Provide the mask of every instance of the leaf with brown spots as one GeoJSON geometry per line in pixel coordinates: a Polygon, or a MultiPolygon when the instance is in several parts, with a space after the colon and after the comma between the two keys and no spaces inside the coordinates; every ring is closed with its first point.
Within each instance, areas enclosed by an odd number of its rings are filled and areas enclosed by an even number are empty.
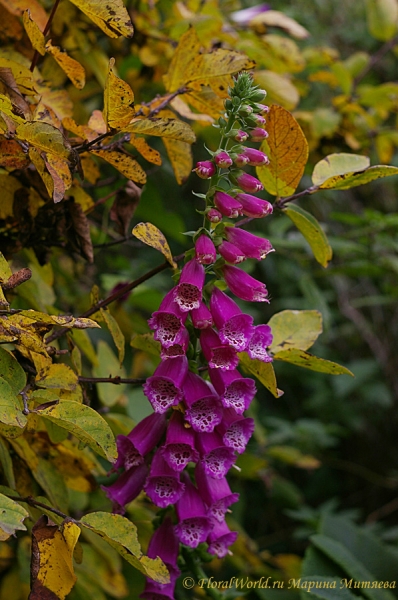
{"type": "Polygon", "coordinates": [[[124,81],[114,74],[113,69],[116,60],[112,57],[109,62],[108,71],[104,92],[104,120],[110,129],[120,130],[124,127],[128,125],[135,115],[134,104],[134,94],[130,86],[124,81]]]}
{"type": "Polygon", "coordinates": [[[134,33],[133,26],[126,8],[121,0],[71,0],[71,2],[90,18],[102,31],[112,38],[116,38],[122,35],[126,37],[132,37],[134,33]]]}
{"type": "Polygon", "coordinates": [[[0,60],[0,68],[9,68],[11,71],[15,81],[18,87],[20,94],[29,95],[36,95],[36,90],[34,86],[33,77],[31,73],[28,68],[19,63],[9,59],[1,57],[0,60]]]}
{"type": "Polygon", "coordinates": [[[299,125],[290,112],[280,106],[272,105],[267,118],[267,130],[270,136],[261,144],[261,150],[267,154],[270,160],[270,165],[256,168],[258,176],[265,188],[269,193],[278,197],[289,196],[294,193],[301,179],[308,157],[308,143],[299,125]]]}
{"type": "Polygon", "coordinates": [[[117,150],[98,150],[96,151],[91,151],[91,153],[103,159],[113,166],[127,178],[139,184],[143,184],[146,183],[146,173],[134,158],[117,150]]]}
{"type": "Polygon", "coordinates": [[[193,162],[191,144],[177,140],[166,138],[162,138],[178,184],[184,184],[192,172],[193,162]]]}
{"type": "Polygon", "coordinates": [[[0,93],[10,100],[12,105],[11,114],[8,112],[6,99],[2,101],[3,107],[0,109],[18,122],[22,122],[19,117],[24,117],[30,120],[31,115],[29,106],[19,89],[11,69],[8,67],[0,67],[0,93]]]}
{"type": "Polygon", "coordinates": [[[4,138],[0,138],[0,166],[4,167],[10,171],[17,169],[23,169],[27,167],[30,162],[27,155],[23,150],[20,144],[15,140],[8,140],[4,138]]]}
{"type": "Polygon", "coordinates": [[[32,122],[30,123],[24,123],[18,126],[16,130],[16,137],[21,140],[27,142],[39,150],[66,159],[69,157],[71,149],[68,142],[57,128],[47,123],[41,122],[32,122]]]}
{"type": "Polygon", "coordinates": [[[196,141],[196,136],[190,126],[186,123],[177,119],[165,118],[150,118],[146,119],[138,119],[129,124],[128,126],[123,128],[123,132],[129,132],[149,135],[169,138],[182,141],[188,143],[192,143],[196,141]]]}
{"type": "Polygon", "coordinates": [[[334,362],[314,356],[303,350],[291,348],[276,353],[274,356],[274,360],[279,360],[318,372],[334,375],[348,374],[349,375],[354,376],[350,370],[334,362]]]}
{"type": "Polygon", "coordinates": [[[130,144],[134,146],[138,151],[147,161],[151,163],[159,166],[163,163],[159,152],[150,146],[148,144],[144,138],[135,136],[132,134],[130,138],[130,144]]]}
{"type": "Polygon", "coordinates": [[[23,24],[26,32],[28,36],[33,48],[43,56],[44,56],[46,51],[45,44],[45,40],[44,36],[36,22],[32,19],[29,8],[23,12],[23,24]]]}
{"type": "Polygon", "coordinates": [[[46,51],[53,56],[54,59],[65,73],[72,83],[77,89],[82,89],[85,85],[85,70],[79,62],[72,58],[64,51],[57,47],[52,45],[51,40],[49,40],[45,46],[46,51]]]}
{"type": "Polygon", "coordinates": [[[133,235],[146,244],[154,248],[162,253],[173,268],[177,267],[172,255],[167,241],[164,235],[157,227],[150,223],[145,223],[141,222],[134,227],[132,231],[133,235]]]}

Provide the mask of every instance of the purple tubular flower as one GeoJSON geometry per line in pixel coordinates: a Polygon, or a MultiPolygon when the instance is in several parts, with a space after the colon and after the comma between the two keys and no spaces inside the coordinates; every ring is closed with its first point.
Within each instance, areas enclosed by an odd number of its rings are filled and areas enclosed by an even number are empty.
{"type": "Polygon", "coordinates": [[[192,259],[184,265],[183,270],[182,268],[179,284],[174,289],[174,300],[183,312],[187,312],[195,308],[199,307],[202,296],[202,292],[205,279],[205,274],[204,267],[194,259],[192,259]]]}
{"type": "Polygon", "coordinates": [[[201,346],[205,357],[209,364],[209,367],[218,369],[227,370],[235,369],[239,362],[239,358],[237,355],[236,350],[227,344],[223,344],[216,332],[212,329],[209,328],[202,331],[200,338],[201,346]]]}
{"type": "Polygon", "coordinates": [[[226,151],[221,151],[214,155],[214,161],[218,167],[222,168],[226,168],[230,167],[233,163],[232,159],[226,151]]]}
{"type": "Polygon", "coordinates": [[[247,351],[251,359],[257,359],[263,362],[272,362],[273,358],[268,354],[267,349],[272,343],[273,338],[270,326],[266,325],[260,325],[256,326],[252,337],[250,341],[248,346],[247,351]]]}
{"type": "Polygon", "coordinates": [[[252,141],[257,142],[261,142],[265,139],[268,138],[268,132],[262,128],[260,127],[256,127],[250,131],[250,137],[252,141]]]}
{"type": "Polygon", "coordinates": [[[206,234],[200,235],[195,244],[195,253],[196,259],[199,263],[208,265],[213,264],[216,260],[216,250],[213,242],[206,234]]]}
{"type": "Polygon", "coordinates": [[[150,452],[158,443],[166,428],[166,417],[162,414],[152,413],[137,424],[128,436],[118,435],[116,440],[118,451],[118,457],[114,467],[116,469],[123,467],[128,470],[144,462],[144,456],[150,452]]]}
{"type": "Polygon", "coordinates": [[[219,369],[209,369],[209,374],[211,381],[220,397],[222,403],[225,408],[233,408],[240,416],[248,408],[256,393],[256,389],[254,381],[250,378],[244,378],[237,370],[223,371],[219,369]]]}
{"type": "Polygon", "coordinates": [[[195,469],[195,477],[199,492],[207,507],[208,515],[219,522],[223,521],[226,513],[231,505],[239,500],[239,493],[232,493],[226,478],[216,479],[207,475],[202,465],[199,463],[195,469]]]}
{"type": "Polygon", "coordinates": [[[154,339],[160,342],[165,348],[175,344],[184,329],[184,324],[186,320],[187,316],[174,301],[175,290],[173,288],[165,297],[160,305],[159,310],[153,313],[152,317],[147,321],[152,330],[155,330],[154,339]]]}
{"type": "Polygon", "coordinates": [[[186,356],[179,356],[171,360],[167,360],[160,363],[155,371],[153,376],[149,377],[143,387],[144,394],[147,396],[155,412],[160,413],[166,412],[170,406],[177,405],[183,397],[182,386],[184,379],[188,371],[188,362],[186,356]]]}
{"type": "Polygon", "coordinates": [[[181,496],[184,490],[184,485],[180,480],[173,468],[169,466],[159,451],[153,456],[150,473],[145,482],[144,490],[148,496],[156,506],[163,508],[176,503],[181,496]]]}
{"type": "Polygon", "coordinates": [[[235,165],[239,168],[242,168],[249,164],[249,158],[245,152],[244,152],[237,155],[234,160],[235,165]]]}
{"type": "Polygon", "coordinates": [[[237,185],[247,193],[255,193],[259,191],[263,190],[263,185],[259,180],[252,176],[246,173],[242,173],[235,177],[237,185]]]}
{"type": "Polygon", "coordinates": [[[210,208],[206,213],[206,218],[212,223],[218,223],[222,221],[222,215],[218,210],[214,208],[210,208]]]}
{"type": "Polygon", "coordinates": [[[167,347],[162,346],[160,355],[162,360],[165,360],[169,358],[174,358],[180,356],[185,356],[189,345],[190,340],[188,331],[184,328],[176,343],[171,346],[167,347]]]}
{"type": "Polygon", "coordinates": [[[262,115],[258,114],[257,113],[254,117],[255,120],[257,125],[261,126],[265,125],[266,121],[266,120],[262,115]]]}
{"type": "Polygon", "coordinates": [[[243,193],[239,193],[236,197],[242,205],[242,210],[243,214],[249,217],[258,218],[265,217],[273,212],[273,207],[271,203],[265,200],[259,199],[254,196],[243,193]]]}
{"type": "Polygon", "coordinates": [[[201,161],[197,162],[196,167],[196,168],[192,170],[201,178],[204,179],[208,179],[212,177],[215,173],[216,172],[215,165],[210,161],[201,161]]]}
{"type": "Polygon", "coordinates": [[[197,489],[191,482],[188,475],[184,478],[185,486],[185,491],[179,500],[176,504],[176,511],[179,522],[175,528],[176,533],[181,543],[192,548],[196,548],[200,543],[204,542],[212,526],[212,521],[207,515],[206,509],[202,499],[197,489]]]}
{"type": "Polygon", "coordinates": [[[248,442],[253,433],[255,425],[253,418],[244,418],[239,415],[231,408],[225,410],[223,420],[218,429],[222,436],[223,441],[226,446],[231,448],[240,454],[244,452],[248,442]]]}
{"type": "Polygon", "coordinates": [[[238,534],[237,532],[231,532],[224,520],[223,523],[216,523],[209,534],[207,540],[209,544],[208,549],[208,553],[215,555],[219,558],[223,558],[228,554],[233,554],[229,551],[229,547],[236,541],[238,534]]]}
{"type": "Polygon", "coordinates": [[[223,257],[226,262],[234,264],[239,264],[247,258],[245,254],[236,246],[225,240],[218,246],[218,253],[223,257]]]}
{"type": "Polygon", "coordinates": [[[268,114],[270,110],[269,106],[259,103],[256,104],[256,109],[262,114],[268,114]]]}
{"type": "Polygon", "coordinates": [[[147,578],[145,588],[143,592],[139,597],[145,600],[174,600],[175,596],[174,593],[175,583],[180,574],[177,564],[177,560],[179,549],[179,542],[175,534],[174,527],[170,518],[166,517],[161,525],[154,533],[150,541],[147,554],[150,558],[154,559],[159,556],[167,566],[170,576],[170,582],[166,584],[159,583],[147,578]]]}
{"type": "Polygon", "coordinates": [[[261,166],[269,164],[269,159],[266,154],[259,150],[247,147],[249,148],[245,148],[244,154],[248,159],[247,163],[251,166],[261,166]]]}
{"type": "Polygon", "coordinates": [[[223,412],[221,402],[206,382],[199,376],[189,371],[184,382],[184,397],[187,408],[185,417],[195,431],[202,432],[212,432],[217,425],[221,423],[223,412]]]}
{"type": "Polygon", "coordinates": [[[263,12],[270,10],[270,5],[265,3],[259,4],[248,8],[233,12],[230,16],[233,21],[239,24],[244,25],[249,24],[252,19],[263,12]]]}
{"type": "Polygon", "coordinates": [[[242,130],[238,130],[234,137],[234,139],[240,143],[241,143],[245,142],[248,138],[249,137],[248,133],[242,130]]]}
{"type": "Polygon", "coordinates": [[[222,268],[222,270],[226,283],[229,288],[238,298],[249,301],[262,302],[270,302],[267,298],[268,294],[265,284],[255,279],[248,274],[236,267],[227,265],[222,268]]]}
{"type": "Polygon", "coordinates": [[[228,344],[240,352],[245,350],[251,338],[254,331],[253,322],[253,317],[243,313],[237,304],[223,292],[214,286],[210,301],[210,309],[215,324],[218,329],[220,338],[223,343],[228,344]]]}
{"type": "Polygon", "coordinates": [[[107,487],[105,486],[101,486],[110,500],[115,504],[119,512],[124,512],[119,509],[134,500],[142,490],[148,473],[148,468],[145,463],[139,465],[122,474],[113,484],[107,487]]]}
{"type": "Polygon", "coordinates": [[[213,325],[213,320],[210,312],[206,305],[201,301],[199,308],[191,310],[191,317],[193,325],[197,329],[205,329],[213,325]]]}
{"type": "Polygon", "coordinates": [[[232,449],[228,447],[223,443],[221,435],[215,431],[211,433],[202,433],[196,437],[196,446],[201,455],[201,459],[200,463],[208,476],[218,479],[222,479],[226,475],[228,471],[235,462],[236,457],[232,449]]]}
{"type": "Polygon", "coordinates": [[[242,214],[241,210],[242,208],[241,204],[228,194],[224,192],[217,191],[214,196],[214,202],[217,208],[223,215],[228,217],[233,218],[237,217],[242,214]]]}
{"type": "Polygon", "coordinates": [[[247,256],[245,257],[261,260],[265,258],[267,254],[273,251],[272,245],[267,239],[259,237],[238,227],[227,226],[229,227],[225,227],[225,234],[228,241],[238,247],[247,256]]]}
{"type": "Polygon", "coordinates": [[[161,447],[159,451],[165,460],[172,469],[178,472],[182,471],[189,462],[197,462],[199,458],[199,454],[195,448],[195,437],[193,429],[185,426],[183,415],[178,411],[173,411],[167,431],[165,445],[161,447]]]}

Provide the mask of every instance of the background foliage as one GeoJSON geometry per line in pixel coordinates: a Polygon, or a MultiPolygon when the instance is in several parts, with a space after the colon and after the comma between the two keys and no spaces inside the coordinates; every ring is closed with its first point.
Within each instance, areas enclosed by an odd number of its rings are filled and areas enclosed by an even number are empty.
{"type": "MultiPolygon", "coordinates": [[[[54,553],[65,558],[59,598],[137,598],[149,568],[161,576],[161,567],[141,560],[152,530],[154,507],[142,496],[126,509],[132,532],[119,541],[109,502],[100,486],[113,480],[106,475],[116,454],[112,434],[127,433],[150,409],[139,385],[100,383],[94,378],[142,379],[151,375],[158,360],[146,343],[147,319],[170,288],[170,275],[157,252],[130,235],[132,225],[149,220],[165,234],[175,257],[190,248],[191,241],[181,233],[197,228],[199,203],[190,191],[201,192],[201,182],[190,175],[194,160],[203,158],[203,142],[212,149],[217,132],[209,124],[220,115],[231,73],[256,64],[254,80],[268,91],[268,101],[293,113],[309,144],[309,158],[298,188],[279,194],[285,196],[309,189],[314,165],[331,153],[349,153],[369,158],[371,164],[397,165],[397,126],[398,88],[396,81],[398,2],[389,0],[337,3],[325,0],[280,2],[248,23],[237,21],[233,12],[254,4],[230,0],[126,1],[135,33],[124,14],[101,13],[95,0],[60,1],[44,40],[43,35],[53,2],[1,0],[0,117],[0,249],[5,258],[0,264],[3,291],[1,311],[0,502],[8,517],[0,521],[0,600],[23,600],[30,594],[30,554],[48,533],[54,553]],[[183,61],[188,52],[200,57],[189,78],[183,61]],[[59,526],[65,513],[81,523],[68,520],[62,529],[49,527],[43,512],[59,526]],[[139,281],[130,295],[126,286],[161,265],[156,275],[139,281]],[[17,497],[34,497],[36,503],[16,502],[17,497]],[[112,532],[113,549],[106,541],[112,532]]],[[[290,579],[322,577],[394,581],[398,572],[396,405],[398,384],[396,364],[398,240],[396,178],[379,178],[365,186],[306,193],[251,229],[269,238],[277,251],[252,272],[268,283],[272,304],[249,309],[260,323],[283,310],[318,310],[322,315],[324,332],[312,349],[317,356],[344,364],[356,377],[333,377],[278,361],[274,366],[283,395],[277,398],[264,388],[251,409],[257,431],[230,484],[241,496],[230,523],[241,532],[231,558],[206,564],[207,573],[220,581],[231,576],[268,577],[286,583],[283,590],[251,590],[249,598],[286,600],[309,592],[287,587],[290,579]],[[294,224],[294,205],[314,215],[326,233],[334,256],[327,269],[314,259],[314,251],[294,224]]],[[[360,597],[390,600],[397,590],[355,590],[360,597]]],[[[178,598],[193,597],[181,587],[178,598]]]]}

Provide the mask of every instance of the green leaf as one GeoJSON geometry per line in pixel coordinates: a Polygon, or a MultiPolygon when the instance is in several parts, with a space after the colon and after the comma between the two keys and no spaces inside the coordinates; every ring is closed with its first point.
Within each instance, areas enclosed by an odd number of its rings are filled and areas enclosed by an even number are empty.
{"type": "Polygon", "coordinates": [[[316,310],[284,310],[272,316],[268,323],[272,330],[273,340],[271,347],[272,352],[274,353],[291,348],[306,350],[311,347],[318,337],[322,332],[322,316],[320,312],[316,310]]]}
{"type": "Polygon", "coordinates": [[[352,188],[361,185],[366,184],[374,180],[398,174],[398,168],[390,165],[375,165],[359,173],[348,173],[345,175],[333,177],[324,182],[320,187],[322,189],[330,189],[343,190],[352,188]]]}
{"type": "Polygon", "coordinates": [[[169,580],[168,572],[164,564],[159,558],[151,559],[143,555],[137,536],[137,530],[135,525],[131,521],[120,515],[103,512],[96,512],[85,515],[81,521],[82,525],[94,531],[103,538],[125,558],[129,563],[149,577],[160,583],[167,583],[169,580]]]}
{"type": "Polygon", "coordinates": [[[366,8],[368,29],[371,35],[376,39],[382,41],[387,41],[394,37],[397,30],[398,8],[398,4],[396,0],[366,0],[366,8]]]}
{"type": "Polygon", "coordinates": [[[81,351],[87,358],[93,366],[98,366],[98,360],[95,349],[93,345],[89,336],[88,332],[84,330],[76,330],[75,328],[71,334],[73,340],[81,351]]]}
{"type": "Polygon", "coordinates": [[[14,534],[18,530],[27,530],[22,521],[30,515],[21,505],[0,493],[0,541],[3,540],[8,539],[9,536],[14,534]]]}
{"type": "Polygon", "coordinates": [[[341,176],[358,172],[363,171],[369,167],[370,163],[369,158],[365,156],[346,153],[334,153],[327,156],[315,165],[312,175],[312,180],[314,185],[323,187],[322,184],[328,180],[337,176],[341,176]]]}
{"type": "Polygon", "coordinates": [[[81,440],[98,453],[112,462],[116,460],[117,454],[116,446],[113,434],[109,426],[99,413],[87,406],[74,401],[62,401],[57,405],[37,411],[39,415],[51,421],[67,430],[81,440]]]}
{"type": "Polygon", "coordinates": [[[280,360],[286,362],[315,371],[335,375],[346,374],[354,376],[350,370],[338,364],[328,360],[320,358],[298,349],[290,348],[290,349],[281,351],[274,354],[274,360],[280,360]]]}
{"type": "MultiPolygon", "coordinates": [[[[119,362],[115,355],[109,346],[105,341],[101,340],[98,343],[98,351],[97,355],[99,363],[93,370],[94,377],[103,377],[115,376],[126,377],[126,373],[124,368],[120,366],[119,362]]],[[[112,385],[105,383],[98,383],[97,386],[99,398],[104,405],[110,407],[120,402],[123,402],[126,398],[125,393],[126,389],[126,384],[112,385]]]]}
{"type": "Polygon", "coordinates": [[[120,365],[122,365],[124,359],[125,351],[125,339],[119,325],[115,319],[109,311],[110,310],[101,309],[101,314],[106,324],[118,351],[118,356],[120,365]]]}
{"type": "Polygon", "coordinates": [[[0,377],[7,381],[15,394],[17,394],[26,386],[26,375],[23,369],[20,365],[17,360],[11,352],[9,352],[0,346],[0,377]]]}
{"type": "Polygon", "coordinates": [[[8,484],[11,488],[15,489],[16,485],[14,473],[12,460],[9,448],[6,441],[0,436],[0,464],[2,468],[3,472],[8,484]]]}
{"type": "Polygon", "coordinates": [[[246,352],[243,352],[238,354],[241,366],[247,371],[254,376],[277,398],[283,395],[283,391],[278,389],[277,386],[275,374],[273,367],[271,363],[265,363],[258,360],[252,360],[246,352]]]}
{"type": "Polygon", "coordinates": [[[11,277],[12,273],[11,269],[7,261],[1,252],[0,253],[0,281],[4,282],[5,281],[6,281],[11,277]]]}
{"type": "Polygon", "coordinates": [[[6,425],[15,426],[22,428],[27,424],[27,417],[22,412],[22,404],[21,399],[18,398],[9,383],[4,379],[0,377],[0,422],[6,425]]]}
{"type": "Polygon", "coordinates": [[[332,257],[332,249],[318,221],[309,213],[296,205],[291,204],[282,210],[293,222],[309,244],[313,252],[315,258],[325,269],[332,257]]]}
{"type": "Polygon", "coordinates": [[[133,348],[137,349],[142,350],[148,353],[159,357],[160,355],[161,346],[159,342],[154,340],[152,332],[145,334],[133,334],[130,344],[133,348]]]}

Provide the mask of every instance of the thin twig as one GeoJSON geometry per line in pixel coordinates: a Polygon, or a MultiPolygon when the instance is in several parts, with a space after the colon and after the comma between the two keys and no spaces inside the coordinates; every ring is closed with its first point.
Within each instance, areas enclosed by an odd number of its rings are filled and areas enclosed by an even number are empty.
{"type": "MultiPolygon", "coordinates": [[[[173,99],[179,95],[181,95],[190,91],[190,87],[184,86],[174,92],[165,96],[162,102],[149,112],[146,116],[144,112],[141,107],[138,112],[137,110],[136,116],[144,115],[148,118],[155,116],[162,110],[167,107],[167,106],[173,99]]],[[[150,107],[150,105],[142,103],[144,107],[145,106],[150,107]]],[[[155,101],[160,100],[160,97],[156,99],[152,103],[155,101]]]]}
{"type": "Polygon", "coordinates": [[[107,137],[114,135],[116,134],[111,132],[107,132],[98,136],[94,139],[90,141],[88,141],[74,148],[79,154],[86,152],[92,146],[98,143],[107,137]]]}
{"type": "MultiPolygon", "coordinates": [[[[50,29],[53,18],[60,2],[60,0],[55,0],[55,2],[44,30],[43,32],[43,36],[47,35],[50,29]]],[[[30,71],[33,72],[36,65],[38,61],[40,55],[38,51],[36,50],[35,50],[30,68],[30,71]]]]}
{"type": "Polygon", "coordinates": [[[79,522],[68,515],[57,509],[46,504],[36,500],[31,496],[23,497],[15,496],[11,496],[7,494],[7,497],[12,500],[18,502],[23,502],[28,504],[33,507],[43,508],[63,518],[63,519],[67,519],[74,522],[78,524],[79,522]]]}
{"type": "MultiPolygon", "coordinates": [[[[97,249],[98,248],[104,248],[120,244],[130,240],[134,239],[134,235],[130,234],[130,235],[114,240],[113,241],[100,244],[95,244],[94,243],[93,248],[97,249]]],[[[141,247],[142,246],[142,242],[137,241],[137,247],[141,247]]],[[[132,246],[132,244],[129,245],[132,246]]]]}
{"type": "Polygon", "coordinates": [[[125,384],[135,384],[139,385],[145,383],[145,378],[122,378],[119,376],[111,377],[113,376],[105,377],[89,377],[79,376],[78,378],[79,382],[90,383],[111,383],[116,385],[125,384]]]}
{"type": "Polygon", "coordinates": [[[302,191],[287,197],[281,198],[280,198],[275,202],[274,206],[275,206],[280,209],[283,209],[286,204],[292,201],[305,196],[313,193],[318,190],[318,186],[312,186],[302,191]]]}

